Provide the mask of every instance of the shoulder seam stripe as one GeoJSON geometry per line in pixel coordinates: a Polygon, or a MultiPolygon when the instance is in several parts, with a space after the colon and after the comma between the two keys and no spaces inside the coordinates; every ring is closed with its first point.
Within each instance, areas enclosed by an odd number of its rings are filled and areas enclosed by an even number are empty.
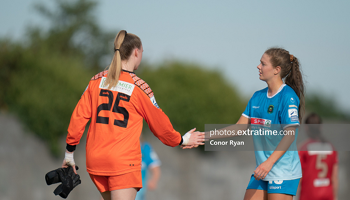
{"type": "Polygon", "coordinates": [[[134,84],[137,86],[150,98],[154,96],[153,92],[149,86],[145,81],[138,77],[133,73],[129,73],[133,80],[134,80],[134,84]]]}
{"type": "Polygon", "coordinates": [[[90,79],[92,80],[96,80],[103,77],[104,76],[108,74],[108,70],[104,70],[106,71],[103,71],[97,74],[90,79]]]}

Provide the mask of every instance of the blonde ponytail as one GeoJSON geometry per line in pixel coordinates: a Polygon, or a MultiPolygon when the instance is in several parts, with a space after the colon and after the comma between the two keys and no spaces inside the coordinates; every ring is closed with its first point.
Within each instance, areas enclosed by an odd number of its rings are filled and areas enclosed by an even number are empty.
{"type": "Polygon", "coordinates": [[[111,63],[109,67],[107,78],[105,84],[108,85],[108,89],[110,89],[118,84],[118,82],[122,67],[121,60],[120,48],[122,44],[127,33],[125,30],[121,30],[117,35],[114,41],[114,50],[115,50],[113,58],[111,63]]]}

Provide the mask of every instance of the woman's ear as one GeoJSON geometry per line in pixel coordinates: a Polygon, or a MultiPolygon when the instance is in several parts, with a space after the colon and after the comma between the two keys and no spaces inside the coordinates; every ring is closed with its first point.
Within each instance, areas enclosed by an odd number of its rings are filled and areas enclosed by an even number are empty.
{"type": "Polygon", "coordinates": [[[281,70],[281,68],[282,67],[278,66],[276,67],[275,67],[274,71],[274,75],[276,75],[280,74],[281,70]]]}
{"type": "Polygon", "coordinates": [[[134,52],[134,56],[137,57],[139,56],[139,54],[138,50],[140,49],[136,48],[132,51],[134,52]]]}

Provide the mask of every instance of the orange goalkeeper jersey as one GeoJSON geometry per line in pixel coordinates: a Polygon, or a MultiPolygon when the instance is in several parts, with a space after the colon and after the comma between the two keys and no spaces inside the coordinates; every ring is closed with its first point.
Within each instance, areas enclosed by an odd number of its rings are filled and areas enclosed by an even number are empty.
{"type": "Polygon", "coordinates": [[[143,119],[145,119],[154,135],[158,138],[165,144],[173,147],[179,145],[182,140],[181,134],[175,131],[169,119],[165,114],[158,106],[151,88],[143,80],[139,78],[132,72],[122,71],[117,85],[109,90],[105,84],[108,71],[103,71],[93,77],[74,110],[69,125],[66,141],[68,145],[74,146],[78,144],[83,134],[87,123],[91,118],[91,121],[87,136],[86,151],[86,160],[87,170],[90,174],[109,176],[122,174],[138,170],[141,170],[141,159],[140,142],[139,140],[143,125],[143,119]]]}

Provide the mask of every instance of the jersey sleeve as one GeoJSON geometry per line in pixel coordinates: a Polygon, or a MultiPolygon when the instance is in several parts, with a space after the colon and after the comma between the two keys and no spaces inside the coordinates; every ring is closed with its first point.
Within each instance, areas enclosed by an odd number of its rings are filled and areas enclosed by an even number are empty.
{"type": "Polygon", "coordinates": [[[68,134],[66,140],[67,145],[74,146],[73,148],[75,149],[75,145],[79,144],[79,142],[84,132],[86,124],[87,124],[91,117],[91,112],[92,108],[91,107],[91,103],[90,84],[89,84],[81,97],[72,114],[70,122],[68,129],[68,134]]]}
{"type": "MultiPolygon", "coordinates": [[[[160,109],[155,100],[153,92],[149,93],[144,92],[142,89],[137,87],[136,90],[135,107],[138,113],[144,118],[153,134],[163,143],[169,146],[173,147],[179,145],[182,141],[182,137],[179,132],[175,131],[169,119],[165,113],[160,109]]],[[[151,91],[150,89],[149,87],[149,91],[151,91]]]]}
{"type": "Polygon", "coordinates": [[[282,99],[282,105],[280,116],[279,116],[281,124],[286,125],[282,128],[285,128],[289,126],[292,126],[299,125],[299,98],[294,94],[288,93],[284,95],[282,99]]]}

